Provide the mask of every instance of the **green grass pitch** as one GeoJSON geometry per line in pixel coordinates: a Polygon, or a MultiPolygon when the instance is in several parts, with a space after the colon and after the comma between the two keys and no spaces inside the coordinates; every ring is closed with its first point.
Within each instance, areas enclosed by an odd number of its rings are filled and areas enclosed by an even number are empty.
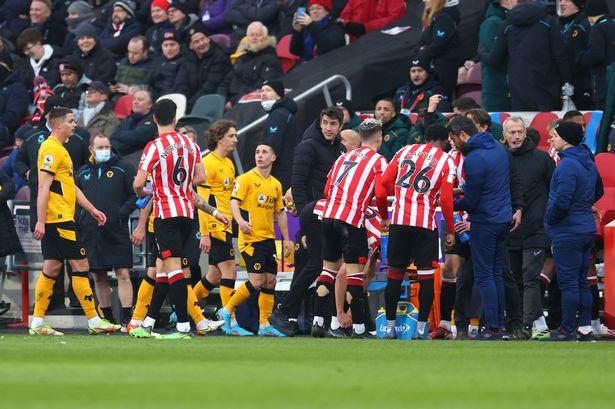
{"type": "Polygon", "coordinates": [[[89,336],[71,335],[60,338],[45,338],[20,335],[0,335],[0,408],[232,408],[491,408],[495,409],[518,408],[614,408],[615,402],[615,343],[569,344],[522,342],[473,342],[449,341],[441,342],[354,340],[274,339],[209,337],[180,341],[138,340],[123,336],[89,336]]]}

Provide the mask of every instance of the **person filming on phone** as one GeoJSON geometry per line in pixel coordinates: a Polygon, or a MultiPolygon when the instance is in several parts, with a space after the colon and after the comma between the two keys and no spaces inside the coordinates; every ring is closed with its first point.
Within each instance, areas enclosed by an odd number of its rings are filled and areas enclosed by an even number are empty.
{"type": "Polygon", "coordinates": [[[295,55],[299,56],[302,63],[310,60],[316,56],[323,54],[345,45],[345,34],[343,26],[331,17],[332,4],[330,0],[311,0],[308,4],[307,9],[303,7],[298,7],[293,20],[293,28],[292,37],[290,45],[290,52],[295,55]]]}

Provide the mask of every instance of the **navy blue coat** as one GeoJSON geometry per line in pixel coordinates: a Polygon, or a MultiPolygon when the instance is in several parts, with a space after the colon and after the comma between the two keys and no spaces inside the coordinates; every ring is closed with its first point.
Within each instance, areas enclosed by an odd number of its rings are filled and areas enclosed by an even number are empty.
{"type": "Polygon", "coordinates": [[[489,223],[507,223],[512,221],[512,208],[510,188],[510,166],[508,154],[503,146],[497,142],[491,133],[481,132],[474,135],[467,141],[466,146],[469,152],[466,157],[463,166],[466,182],[463,188],[463,197],[454,201],[454,209],[468,211],[470,222],[489,223]]]}
{"type": "Polygon", "coordinates": [[[117,38],[113,36],[114,34],[114,30],[112,24],[110,23],[105,26],[98,39],[103,47],[106,48],[114,54],[117,61],[126,56],[127,46],[131,38],[143,34],[143,27],[133,18],[126,20],[125,25],[120,34],[117,38]]]}
{"type": "Polygon", "coordinates": [[[570,234],[596,234],[596,227],[591,208],[596,201],[601,198],[604,192],[601,178],[598,172],[590,152],[584,146],[574,146],[558,153],[562,161],[553,174],[550,185],[549,198],[544,220],[545,229],[551,238],[561,235],[570,234]]]}
{"type": "Polygon", "coordinates": [[[145,115],[134,113],[122,120],[110,137],[113,147],[118,151],[121,156],[125,156],[142,149],[147,145],[147,143],[157,137],[157,128],[154,122],[152,112],[145,115]]]}
{"type": "Polygon", "coordinates": [[[12,145],[14,140],[12,135],[18,126],[21,119],[25,114],[30,103],[30,97],[29,92],[20,75],[13,72],[0,84],[0,149],[12,145]]]}

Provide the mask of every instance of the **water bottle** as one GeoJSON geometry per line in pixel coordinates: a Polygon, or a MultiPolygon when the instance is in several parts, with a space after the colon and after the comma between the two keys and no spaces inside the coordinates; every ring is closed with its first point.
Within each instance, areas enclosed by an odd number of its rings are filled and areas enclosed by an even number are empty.
{"type": "Polygon", "coordinates": [[[388,232],[382,232],[381,235],[380,249],[381,251],[381,263],[385,265],[387,264],[387,259],[388,239],[388,232]]]}
{"type": "MultiPolygon", "coordinates": [[[[136,202],[136,206],[140,209],[144,209],[152,198],[151,194],[147,196],[142,198],[138,198],[136,202]]],[[[152,191],[152,187],[151,183],[148,182],[146,185],[147,190],[152,191]]]]}
{"type": "MultiPolygon", "coordinates": [[[[464,232],[456,235],[461,243],[466,243],[469,241],[470,237],[468,232],[464,232]]],[[[454,216],[454,223],[455,225],[460,222],[463,221],[459,213],[455,213],[454,216]]]]}

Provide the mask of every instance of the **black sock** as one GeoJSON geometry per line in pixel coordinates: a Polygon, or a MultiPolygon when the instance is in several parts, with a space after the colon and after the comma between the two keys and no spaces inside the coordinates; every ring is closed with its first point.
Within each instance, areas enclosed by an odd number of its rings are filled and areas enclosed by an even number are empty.
{"type": "Polygon", "coordinates": [[[166,276],[164,277],[157,277],[156,282],[153,293],[152,298],[148,311],[147,316],[155,320],[159,318],[160,311],[169,291],[169,286],[168,281],[166,276]]]}
{"type": "MultiPolygon", "coordinates": [[[[215,287],[212,283],[208,281],[206,276],[203,276],[200,281],[207,290],[211,292],[215,287]]],[[[233,284],[234,286],[234,281],[233,284]]]]}
{"type": "Polygon", "coordinates": [[[316,291],[316,295],[314,305],[314,315],[325,318],[330,315],[330,304],[331,294],[333,294],[334,289],[332,284],[327,282],[317,282],[317,290],[319,286],[324,286],[328,290],[328,294],[324,296],[319,296],[316,291]]]}
{"type": "Polygon", "coordinates": [[[419,308],[418,321],[423,322],[427,322],[430,314],[434,298],[434,278],[426,278],[424,279],[420,279],[420,285],[418,297],[419,299],[419,308]]]}
{"type": "Polygon", "coordinates": [[[451,283],[443,282],[442,284],[440,298],[440,309],[441,319],[447,321],[451,321],[452,312],[454,305],[456,294],[456,283],[451,283]]]}
{"type": "Polygon", "coordinates": [[[350,306],[352,317],[353,324],[364,324],[365,321],[364,316],[364,308],[363,287],[355,285],[350,285],[347,287],[352,297],[351,301],[350,306]]]}
{"type": "Polygon", "coordinates": [[[130,320],[132,313],[132,307],[122,307],[121,310],[121,322],[124,323],[128,322],[130,320]]]}
{"type": "Polygon", "coordinates": [[[372,323],[373,319],[371,311],[369,304],[369,300],[367,291],[363,291],[362,295],[363,301],[363,313],[364,319],[366,323],[372,323]]]}
{"type": "Polygon", "coordinates": [[[179,274],[173,277],[169,281],[169,293],[171,301],[174,305],[178,323],[182,323],[189,322],[189,318],[187,310],[187,282],[182,273],[181,275],[179,274]]]}
{"type": "Polygon", "coordinates": [[[592,320],[596,320],[600,318],[599,316],[600,306],[600,298],[598,286],[597,284],[592,284],[591,286],[590,284],[590,289],[592,296],[592,313],[591,318],[592,320]]]}
{"type": "Polygon", "coordinates": [[[385,303],[386,319],[389,321],[396,320],[397,309],[397,305],[399,301],[401,293],[402,280],[392,279],[394,278],[387,278],[387,284],[385,288],[385,303]]]}
{"type": "Polygon", "coordinates": [[[113,315],[112,308],[111,306],[109,307],[101,307],[102,312],[105,319],[112,323],[115,323],[114,317],[113,315]]]}

